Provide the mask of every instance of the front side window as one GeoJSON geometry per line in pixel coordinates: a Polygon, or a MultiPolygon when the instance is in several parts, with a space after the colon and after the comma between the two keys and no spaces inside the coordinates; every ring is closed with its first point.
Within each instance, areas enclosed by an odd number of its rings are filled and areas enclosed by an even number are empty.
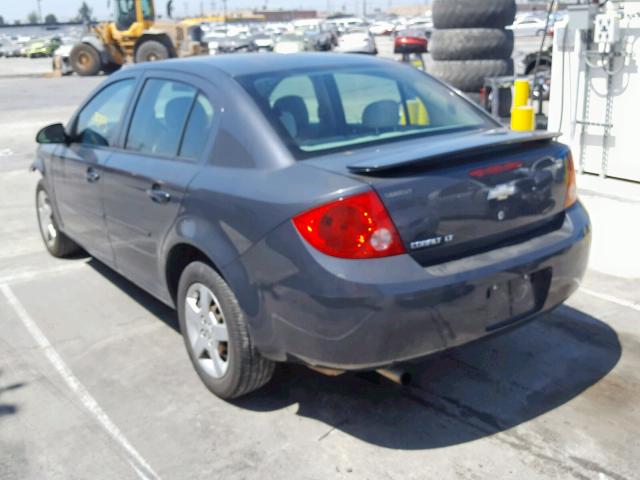
{"type": "Polygon", "coordinates": [[[125,109],[129,102],[134,86],[134,79],[129,79],[116,82],[108,86],[98,93],[83,109],[78,116],[74,131],[74,136],[78,142],[87,145],[112,146],[116,140],[125,109]]]}
{"type": "Polygon", "coordinates": [[[328,152],[344,150],[375,143],[385,143],[408,138],[441,134],[460,130],[497,127],[492,120],[444,86],[415,69],[384,65],[372,67],[320,68],[295,72],[285,71],[243,76],[237,80],[253,98],[284,142],[299,160],[328,152]]]}
{"type": "Polygon", "coordinates": [[[127,137],[126,148],[137,152],[169,156],[177,156],[186,121],[197,93],[195,88],[180,82],[156,79],[149,79],[145,84],[136,106],[127,137]]]}

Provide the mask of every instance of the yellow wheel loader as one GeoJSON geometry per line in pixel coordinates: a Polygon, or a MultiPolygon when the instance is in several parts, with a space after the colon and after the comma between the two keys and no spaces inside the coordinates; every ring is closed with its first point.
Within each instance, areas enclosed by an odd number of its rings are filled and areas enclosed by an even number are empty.
{"type": "MultiPolygon", "coordinates": [[[[96,75],[101,71],[108,73],[131,61],[140,62],[204,54],[208,53],[208,48],[201,43],[202,31],[199,26],[193,22],[156,21],[153,0],[113,0],[115,4],[115,21],[102,23],[92,28],[92,32],[75,45],[70,54],[69,61],[73,71],[82,76],[96,75]]],[[[171,7],[169,3],[167,14],[170,16],[171,7]]]]}

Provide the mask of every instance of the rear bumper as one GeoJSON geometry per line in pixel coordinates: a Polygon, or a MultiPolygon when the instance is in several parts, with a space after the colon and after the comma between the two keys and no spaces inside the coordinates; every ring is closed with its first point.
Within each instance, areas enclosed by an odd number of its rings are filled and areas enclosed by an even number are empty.
{"type": "Polygon", "coordinates": [[[589,217],[579,202],[568,210],[561,229],[524,242],[462,259],[424,268],[407,255],[366,261],[343,260],[325,256],[302,243],[301,252],[279,251],[280,245],[292,245],[286,239],[297,233],[290,224],[285,224],[225,269],[224,274],[231,283],[247,316],[253,341],[264,355],[275,360],[296,359],[312,365],[351,370],[370,369],[410,360],[466,343],[525,321],[558,306],[578,288],[587,264],[591,238],[589,217]],[[533,278],[534,304],[510,302],[505,314],[505,305],[488,300],[489,290],[517,284],[527,278],[533,278]]]}

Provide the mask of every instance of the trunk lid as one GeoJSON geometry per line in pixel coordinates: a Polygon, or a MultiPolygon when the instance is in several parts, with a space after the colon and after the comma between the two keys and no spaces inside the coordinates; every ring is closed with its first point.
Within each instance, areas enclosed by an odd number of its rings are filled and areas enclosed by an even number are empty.
{"type": "Polygon", "coordinates": [[[565,182],[568,147],[552,140],[555,134],[493,130],[461,133],[374,147],[305,161],[314,166],[357,178],[370,184],[378,193],[390,214],[409,253],[422,265],[429,265],[467,256],[525,240],[560,227],[564,218],[565,182]]]}

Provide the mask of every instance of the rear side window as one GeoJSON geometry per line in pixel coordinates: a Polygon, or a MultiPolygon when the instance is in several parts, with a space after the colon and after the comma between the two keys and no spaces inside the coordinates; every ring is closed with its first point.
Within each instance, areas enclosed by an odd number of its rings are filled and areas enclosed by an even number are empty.
{"type": "Polygon", "coordinates": [[[203,152],[209,137],[214,117],[214,110],[209,100],[202,94],[198,95],[190,113],[179,154],[182,157],[190,159],[198,159],[203,152]]]}
{"type": "Polygon", "coordinates": [[[154,154],[164,156],[177,156],[186,121],[198,91],[194,87],[178,82],[166,80],[151,79],[146,82],[135,108],[127,139],[126,148],[137,152],[154,154]]]}
{"type": "Polygon", "coordinates": [[[134,79],[129,79],[116,82],[108,86],[98,93],[83,109],[78,116],[75,127],[75,136],[78,142],[87,145],[112,146],[117,137],[124,111],[129,102],[134,86],[134,79]]]}

